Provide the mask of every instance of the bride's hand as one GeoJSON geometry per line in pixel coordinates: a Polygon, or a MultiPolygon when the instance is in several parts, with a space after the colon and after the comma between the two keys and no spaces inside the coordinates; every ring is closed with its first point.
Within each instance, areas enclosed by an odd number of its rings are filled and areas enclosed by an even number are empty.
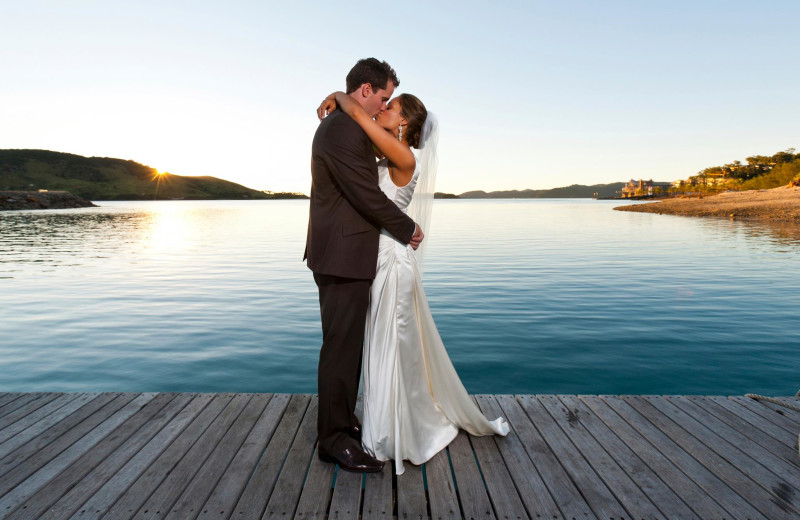
{"type": "Polygon", "coordinates": [[[417,250],[421,243],[424,238],[423,232],[419,225],[415,223],[415,230],[410,242],[410,246],[411,246],[413,250],[417,250]]]}
{"type": "Polygon", "coordinates": [[[320,105],[317,110],[317,114],[319,119],[321,120],[325,117],[331,112],[336,109],[337,105],[335,98],[335,93],[325,98],[320,105]]]}

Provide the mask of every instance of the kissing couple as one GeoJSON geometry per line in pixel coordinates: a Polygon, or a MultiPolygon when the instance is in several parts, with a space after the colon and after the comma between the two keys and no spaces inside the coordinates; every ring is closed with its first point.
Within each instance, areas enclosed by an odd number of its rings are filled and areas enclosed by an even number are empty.
{"type": "Polygon", "coordinates": [[[385,461],[394,459],[397,475],[404,472],[403,460],[421,465],[447,446],[462,428],[472,435],[507,435],[509,428],[503,417],[489,421],[470,398],[453,367],[432,318],[421,280],[424,229],[429,225],[437,164],[438,122],[418,98],[407,93],[391,98],[399,83],[395,71],[385,62],[370,58],[359,60],[346,77],[346,92],[336,92],[327,97],[317,110],[321,120],[312,144],[310,212],[305,257],[318,287],[323,338],[318,366],[318,452],[320,459],[350,471],[382,471],[385,461]],[[355,409],[363,364],[363,424],[359,424],[355,409]]]}

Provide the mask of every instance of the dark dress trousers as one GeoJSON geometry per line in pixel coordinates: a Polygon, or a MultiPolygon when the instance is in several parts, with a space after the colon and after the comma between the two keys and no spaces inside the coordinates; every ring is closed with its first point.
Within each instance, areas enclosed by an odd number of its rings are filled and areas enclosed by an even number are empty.
{"type": "Polygon", "coordinates": [[[312,180],[309,221],[306,248],[304,256],[318,286],[323,337],[318,370],[318,388],[319,400],[318,423],[319,448],[329,454],[335,454],[348,447],[361,446],[347,435],[346,429],[358,423],[354,413],[360,376],[365,321],[369,303],[369,288],[376,272],[377,257],[380,228],[384,228],[403,243],[409,243],[416,226],[378,187],[378,174],[372,144],[358,124],[340,110],[336,110],[321,122],[315,134],[312,146],[312,180]]]}

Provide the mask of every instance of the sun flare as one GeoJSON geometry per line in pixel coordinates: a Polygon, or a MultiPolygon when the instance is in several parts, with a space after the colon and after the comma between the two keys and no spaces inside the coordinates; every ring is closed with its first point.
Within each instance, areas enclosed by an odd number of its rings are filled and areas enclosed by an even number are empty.
{"type": "Polygon", "coordinates": [[[162,183],[169,183],[169,176],[167,172],[162,172],[157,169],[153,168],[152,173],[151,182],[155,183],[154,199],[158,199],[158,193],[162,183]]]}

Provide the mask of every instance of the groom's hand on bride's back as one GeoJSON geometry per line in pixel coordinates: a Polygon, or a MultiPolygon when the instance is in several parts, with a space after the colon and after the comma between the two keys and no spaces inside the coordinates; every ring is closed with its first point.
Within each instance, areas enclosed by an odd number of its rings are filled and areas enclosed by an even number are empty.
{"type": "Polygon", "coordinates": [[[417,250],[417,249],[424,238],[423,230],[416,223],[415,231],[411,238],[410,245],[412,249],[417,250]]]}

